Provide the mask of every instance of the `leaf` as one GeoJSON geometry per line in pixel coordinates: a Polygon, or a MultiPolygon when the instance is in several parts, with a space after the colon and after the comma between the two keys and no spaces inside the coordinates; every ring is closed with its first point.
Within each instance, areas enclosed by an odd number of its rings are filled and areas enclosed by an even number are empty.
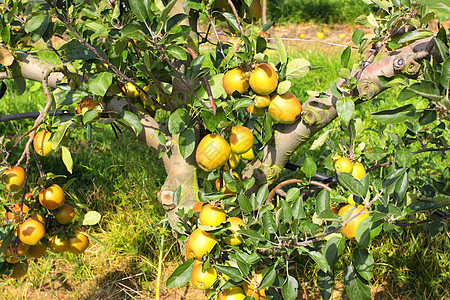
{"type": "Polygon", "coordinates": [[[101,72],[103,73],[98,73],[93,75],[90,79],[88,84],[89,86],[89,91],[94,94],[100,96],[104,96],[111,85],[113,78],[113,73],[105,72],[101,72]]]}
{"type": "Polygon", "coordinates": [[[96,211],[90,211],[85,214],[85,215],[81,217],[78,221],[81,225],[90,226],[95,225],[99,223],[101,219],[101,214],[96,211]]]}
{"type": "Polygon", "coordinates": [[[63,146],[61,147],[62,151],[62,158],[63,162],[66,167],[67,171],[72,174],[73,166],[73,160],[70,151],[67,147],[63,146]]]}
{"type": "Polygon", "coordinates": [[[315,140],[314,141],[310,148],[310,150],[315,150],[321,147],[328,139],[329,135],[331,131],[330,129],[322,134],[315,140]]]}
{"type": "Polygon", "coordinates": [[[355,110],[355,106],[353,100],[347,97],[345,97],[337,100],[336,105],[336,109],[339,117],[343,120],[345,124],[348,124],[352,118],[355,110]]]}
{"type": "Polygon", "coordinates": [[[43,14],[37,14],[39,15],[35,15],[28,19],[27,20],[24,27],[25,31],[28,33],[32,32],[40,28],[45,21],[47,18],[48,20],[48,16],[43,14]]]}
{"type": "Polygon", "coordinates": [[[221,122],[224,123],[227,121],[226,113],[223,109],[219,107],[217,110],[215,116],[214,113],[210,110],[202,110],[201,112],[204,124],[209,131],[214,132],[218,127],[221,122]]]}
{"type": "Polygon", "coordinates": [[[367,192],[362,184],[357,180],[355,180],[351,174],[343,173],[339,173],[338,171],[338,175],[339,183],[356,195],[363,198],[366,196],[367,192]]]}
{"type": "Polygon", "coordinates": [[[230,27],[230,29],[234,30],[236,32],[240,32],[238,24],[234,15],[235,14],[233,14],[226,12],[221,14],[223,15],[224,19],[225,18],[227,22],[230,27]]]}
{"type": "Polygon", "coordinates": [[[240,108],[247,107],[254,104],[254,100],[246,98],[243,98],[236,101],[233,106],[233,110],[236,110],[240,108]]]}
{"type": "Polygon", "coordinates": [[[181,194],[181,186],[180,186],[174,191],[173,195],[172,200],[175,205],[178,205],[180,200],[181,194]]]}
{"type": "Polygon", "coordinates": [[[398,180],[396,184],[395,191],[397,197],[397,201],[399,201],[399,202],[403,200],[405,196],[409,186],[408,176],[408,172],[405,172],[400,180],[398,180]]]}
{"type": "Polygon", "coordinates": [[[317,285],[321,296],[324,300],[328,300],[331,299],[333,289],[334,285],[334,275],[330,272],[326,272],[326,273],[321,270],[318,271],[317,280],[317,285]]]}
{"type": "Polygon", "coordinates": [[[178,45],[171,45],[165,49],[167,53],[179,60],[186,60],[187,58],[187,54],[185,48],[182,47],[178,45]]]}
{"type": "Polygon", "coordinates": [[[266,184],[262,186],[261,186],[258,191],[256,197],[256,201],[258,206],[260,206],[265,202],[267,198],[269,193],[268,186],[270,184],[266,184]]]}
{"type": "Polygon", "coordinates": [[[350,300],[371,300],[371,294],[370,287],[368,283],[362,281],[355,273],[353,266],[350,265],[345,268],[344,273],[344,281],[346,289],[346,293],[350,300]]]}
{"type": "Polygon", "coordinates": [[[325,245],[322,249],[322,252],[326,259],[331,269],[338,260],[339,258],[342,254],[345,248],[345,238],[341,236],[341,238],[338,234],[337,236],[333,236],[329,239],[327,241],[325,245]]]}
{"type": "Polygon", "coordinates": [[[330,200],[330,194],[328,190],[323,189],[317,196],[315,203],[315,211],[318,217],[318,218],[325,219],[335,219],[336,215],[331,211],[330,200]]]}
{"type": "Polygon", "coordinates": [[[364,36],[364,31],[359,29],[355,31],[352,36],[352,40],[354,44],[358,46],[361,42],[364,36]]]}
{"type": "Polygon", "coordinates": [[[406,171],[408,169],[404,168],[401,168],[394,171],[387,175],[385,179],[383,180],[382,185],[383,189],[385,190],[389,187],[397,182],[403,175],[406,171]]]}
{"type": "Polygon", "coordinates": [[[131,127],[137,136],[139,135],[143,128],[141,123],[138,117],[133,113],[129,111],[123,111],[118,114],[117,115],[117,119],[122,122],[126,125],[131,127]]]}
{"type": "Polygon", "coordinates": [[[170,276],[167,280],[165,285],[169,288],[177,288],[187,284],[189,281],[191,277],[192,270],[193,268],[194,258],[191,258],[178,267],[170,276]]]}
{"type": "Polygon", "coordinates": [[[361,277],[368,281],[372,278],[373,274],[372,270],[374,265],[374,261],[373,256],[366,250],[368,249],[362,249],[358,248],[353,251],[353,260],[355,267],[356,270],[361,277]]]}
{"type": "Polygon", "coordinates": [[[296,201],[294,203],[292,207],[292,210],[293,218],[297,219],[301,219],[306,217],[306,216],[303,205],[303,199],[302,197],[298,197],[296,201]]]}
{"type": "MultiPolygon", "coordinates": [[[[417,83],[416,83],[407,88],[406,89],[413,92],[417,95],[432,100],[440,100],[443,98],[440,94],[439,90],[433,82],[427,81],[422,81],[417,83]]],[[[399,100],[399,101],[403,101],[407,99],[405,99],[401,98],[401,95],[398,96],[399,100]]]]}
{"type": "Polygon", "coordinates": [[[277,93],[280,95],[282,95],[289,91],[290,88],[292,83],[288,80],[287,80],[280,82],[277,87],[277,93]]]}
{"type": "Polygon", "coordinates": [[[278,52],[280,58],[280,62],[283,64],[286,64],[287,62],[287,53],[284,45],[281,39],[275,35],[274,34],[274,38],[277,46],[278,52]]]}
{"type": "Polygon", "coordinates": [[[169,118],[168,127],[170,133],[174,134],[178,134],[182,132],[189,126],[190,122],[190,118],[189,113],[185,110],[181,108],[179,108],[172,113],[169,118]]]}
{"type": "Polygon", "coordinates": [[[410,104],[396,108],[380,111],[372,114],[372,117],[377,121],[381,123],[390,124],[395,124],[402,123],[408,120],[413,120],[417,119],[416,114],[415,116],[416,111],[415,107],[411,104],[410,104]]]}
{"type": "Polygon", "coordinates": [[[188,128],[179,135],[179,146],[180,154],[181,154],[183,158],[187,158],[194,152],[195,146],[195,131],[193,127],[189,126],[188,128]]]}
{"type": "Polygon", "coordinates": [[[349,46],[345,48],[341,55],[341,64],[343,68],[348,68],[348,64],[350,59],[351,53],[351,46],[349,46]]]}
{"type": "Polygon", "coordinates": [[[139,20],[143,22],[146,20],[147,16],[147,9],[145,5],[145,3],[148,1],[136,0],[128,0],[128,2],[133,13],[137,16],[139,20]]]}
{"type": "Polygon", "coordinates": [[[7,247],[8,247],[11,241],[15,235],[15,231],[13,226],[9,225],[4,226],[0,227],[0,241],[2,241],[2,243],[0,243],[0,256],[3,256],[7,247]]]}
{"type": "Polygon", "coordinates": [[[139,41],[141,41],[145,40],[145,35],[143,31],[142,30],[140,25],[131,23],[132,24],[127,24],[122,28],[120,32],[123,37],[135,39],[139,41]]]}
{"type": "Polygon", "coordinates": [[[320,269],[324,272],[328,272],[330,269],[330,267],[327,260],[323,254],[319,252],[315,251],[311,251],[307,253],[309,254],[309,256],[314,260],[320,269]]]}
{"type": "MultiPolygon", "coordinates": [[[[227,96],[226,95],[226,91],[223,87],[222,79],[224,74],[218,74],[213,76],[208,80],[208,81],[210,85],[212,94],[215,100],[216,99],[227,96]]],[[[206,90],[207,89],[203,89],[201,93],[198,96],[203,99],[207,99],[208,97],[206,90]]]]}
{"type": "Polygon", "coordinates": [[[310,68],[310,62],[305,59],[301,58],[298,58],[291,60],[287,63],[286,70],[286,79],[298,79],[304,76],[309,72],[310,68]]]}
{"type": "Polygon", "coordinates": [[[304,174],[305,172],[306,177],[311,178],[314,176],[317,170],[317,168],[316,164],[312,158],[308,155],[307,155],[302,165],[301,170],[304,174]]]}
{"type": "Polygon", "coordinates": [[[448,89],[450,86],[450,59],[448,59],[443,63],[442,68],[440,82],[442,86],[446,89],[448,89]]]}
{"type": "Polygon", "coordinates": [[[272,285],[276,278],[276,273],[275,269],[276,265],[272,265],[267,272],[263,272],[266,274],[263,274],[264,276],[261,282],[258,287],[259,290],[261,290],[265,289],[271,285],[272,285]]]}
{"type": "Polygon", "coordinates": [[[284,284],[282,288],[282,293],[283,299],[288,300],[294,300],[297,298],[298,294],[298,284],[297,280],[293,277],[289,275],[288,275],[284,284]]]}
{"type": "Polygon", "coordinates": [[[432,36],[435,34],[433,32],[426,30],[415,30],[406,33],[402,35],[398,41],[399,44],[405,43],[428,37],[432,36]]]}
{"type": "Polygon", "coordinates": [[[247,229],[242,229],[237,232],[241,234],[241,235],[250,237],[250,238],[255,240],[258,241],[266,241],[266,238],[262,235],[256,231],[255,230],[247,229]]]}
{"type": "Polygon", "coordinates": [[[221,265],[215,265],[215,267],[217,270],[219,272],[227,276],[232,280],[237,282],[243,280],[242,274],[241,273],[238,268],[233,267],[229,266],[221,265]]]}

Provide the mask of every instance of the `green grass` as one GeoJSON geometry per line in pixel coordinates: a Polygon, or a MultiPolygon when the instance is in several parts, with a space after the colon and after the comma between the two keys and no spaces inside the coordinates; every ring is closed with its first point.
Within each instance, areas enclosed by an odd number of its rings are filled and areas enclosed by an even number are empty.
{"type": "Polygon", "coordinates": [[[278,24],[311,22],[314,23],[325,23],[330,24],[335,23],[344,23],[349,24],[354,23],[355,18],[370,11],[371,7],[361,0],[289,0],[280,5],[268,1],[267,13],[268,15],[268,20],[274,21],[278,24]]]}
{"type": "MultiPolygon", "coordinates": [[[[67,176],[57,180],[62,184],[73,177],[77,179],[67,192],[69,202],[79,203],[79,213],[92,209],[99,211],[103,217],[99,225],[89,229],[89,233],[98,239],[101,243],[94,241],[84,256],[47,254],[44,258],[31,262],[28,277],[18,281],[8,280],[3,285],[5,299],[26,298],[25,293],[31,291],[34,297],[65,297],[69,299],[106,299],[130,299],[134,297],[153,298],[155,289],[160,239],[163,234],[167,238],[163,249],[165,274],[169,274],[181,259],[176,240],[168,230],[163,230],[160,220],[166,215],[156,199],[156,193],[164,181],[165,173],[155,154],[139,143],[131,133],[125,132],[117,139],[107,125],[102,133],[94,133],[92,141],[88,141],[86,129],[73,134],[69,145],[74,157],[73,175],[66,171],[58,153],[42,159],[44,171],[67,176]]],[[[383,234],[370,247],[375,260],[373,286],[382,286],[381,299],[401,298],[406,299],[433,299],[450,297],[450,263],[449,240],[447,236],[438,236],[431,240],[427,233],[428,225],[400,233],[393,231],[383,234]]],[[[307,98],[307,90],[323,91],[337,78],[340,67],[334,62],[339,61],[340,50],[331,49],[319,53],[316,49],[303,49],[300,53],[313,64],[324,68],[309,72],[304,78],[294,82],[292,90],[303,103],[307,98]]],[[[38,84],[30,85],[30,89],[21,96],[15,95],[9,82],[8,94],[0,102],[0,114],[9,114],[39,109],[45,98],[38,84]]],[[[318,269],[312,260],[301,256],[300,261],[302,266],[297,272],[302,286],[309,294],[317,296],[314,279],[318,269]]],[[[0,132],[12,137],[21,134],[32,126],[31,120],[0,123],[0,132]]],[[[337,281],[342,282],[342,269],[349,261],[350,253],[343,257],[337,266],[337,281]]],[[[377,109],[388,107],[392,102],[379,100],[377,109]]],[[[362,111],[364,115],[373,109],[370,101],[362,111]]],[[[13,153],[11,161],[17,159],[21,153],[19,149],[13,153]]],[[[38,174],[33,166],[30,177],[35,180],[38,174]]],[[[288,46],[290,54],[296,56],[299,51],[288,46]]],[[[312,152],[318,160],[323,160],[322,153],[312,152]]],[[[298,152],[309,149],[311,141],[298,152]]],[[[382,96],[390,99],[392,93],[382,96]]],[[[349,249],[355,246],[350,241],[349,249]]]]}

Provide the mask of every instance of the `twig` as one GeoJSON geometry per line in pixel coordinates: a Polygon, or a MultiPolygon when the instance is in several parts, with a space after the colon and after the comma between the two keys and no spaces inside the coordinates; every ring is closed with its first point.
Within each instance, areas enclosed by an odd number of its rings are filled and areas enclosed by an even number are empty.
{"type": "Polygon", "coordinates": [[[241,24],[239,16],[237,11],[232,0],[227,0],[232,10],[236,20],[238,24],[238,28],[239,28],[241,34],[243,35],[245,34],[243,28],[242,24],[241,24]]]}
{"type": "Polygon", "coordinates": [[[220,40],[218,32],[217,32],[215,24],[212,19],[212,13],[207,1],[205,0],[203,0],[203,2],[209,13],[208,16],[208,18],[215,34],[218,41],[219,47],[220,47],[220,51],[226,63],[227,69],[228,67],[228,61],[225,54],[222,46],[222,42],[220,40]]]}

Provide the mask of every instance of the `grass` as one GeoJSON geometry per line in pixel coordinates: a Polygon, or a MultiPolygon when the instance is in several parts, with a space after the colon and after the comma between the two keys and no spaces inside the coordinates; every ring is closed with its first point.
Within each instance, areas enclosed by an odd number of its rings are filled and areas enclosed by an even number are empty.
{"type": "MultiPolygon", "coordinates": [[[[163,183],[165,174],[154,153],[136,141],[132,134],[124,132],[117,141],[110,128],[105,127],[103,132],[94,134],[92,141],[88,141],[86,130],[74,134],[69,145],[74,157],[74,174],[67,173],[58,153],[42,159],[44,170],[67,176],[61,183],[71,178],[77,178],[67,193],[69,202],[79,203],[78,212],[94,209],[102,214],[102,220],[98,226],[92,228],[87,231],[101,242],[91,241],[92,245],[83,256],[68,254],[59,255],[48,253],[45,257],[30,263],[29,275],[24,279],[1,282],[3,299],[38,299],[43,297],[50,299],[64,298],[69,299],[129,299],[154,297],[159,251],[164,252],[164,273],[166,278],[181,259],[176,240],[168,230],[164,230],[160,220],[164,218],[164,212],[156,199],[156,193],[163,183]],[[159,241],[163,234],[167,240],[160,250],[159,241]]],[[[428,225],[400,233],[393,231],[383,234],[370,247],[375,260],[373,286],[378,287],[378,299],[433,299],[450,297],[450,265],[449,240],[447,236],[440,236],[430,239],[427,232],[428,225]]],[[[324,68],[309,72],[304,78],[293,83],[293,91],[303,103],[307,97],[307,90],[324,90],[337,78],[340,66],[335,64],[342,50],[331,49],[320,52],[310,48],[299,51],[289,47],[290,55],[302,55],[314,65],[319,65],[324,68]]],[[[43,91],[34,83],[26,93],[19,97],[9,87],[7,95],[0,102],[0,112],[8,114],[39,109],[44,100],[43,91]]],[[[318,292],[313,281],[318,270],[312,259],[301,257],[299,263],[303,266],[297,270],[303,297],[317,298],[318,292]]],[[[9,137],[20,134],[32,126],[32,120],[0,123],[0,132],[7,133],[9,137]]],[[[337,297],[342,297],[342,269],[349,261],[350,254],[342,258],[337,267],[337,297]]],[[[381,109],[389,105],[388,101],[378,103],[381,109]]],[[[37,173],[33,167],[31,177],[37,179],[37,173]]],[[[11,161],[18,158],[19,152],[15,151],[11,161]]],[[[348,246],[351,250],[354,245],[351,241],[348,246]]],[[[162,290],[166,294],[174,291],[162,290]]],[[[303,147],[309,149],[309,143],[303,147]]]]}

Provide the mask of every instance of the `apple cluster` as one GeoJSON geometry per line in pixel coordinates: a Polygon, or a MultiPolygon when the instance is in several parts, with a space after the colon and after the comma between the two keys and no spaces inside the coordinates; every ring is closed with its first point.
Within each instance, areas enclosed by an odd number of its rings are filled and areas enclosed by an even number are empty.
{"type": "Polygon", "coordinates": [[[300,118],[302,111],[302,106],[298,99],[295,95],[288,91],[282,94],[276,92],[278,85],[278,75],[275,69],[269,63],[260,63],[252,70],[248,74],[238,67],[227,71],[224,75],[222,81],[223,87],[228,95],[232,95],[237,92],[240,94],[248,94],[249,86],[253,92],[252,97],[255,103],[247,107],[248,113],[253,116],[263,116],[266,110],[275,122],[286,124],[291,124],[300,118]]]}

